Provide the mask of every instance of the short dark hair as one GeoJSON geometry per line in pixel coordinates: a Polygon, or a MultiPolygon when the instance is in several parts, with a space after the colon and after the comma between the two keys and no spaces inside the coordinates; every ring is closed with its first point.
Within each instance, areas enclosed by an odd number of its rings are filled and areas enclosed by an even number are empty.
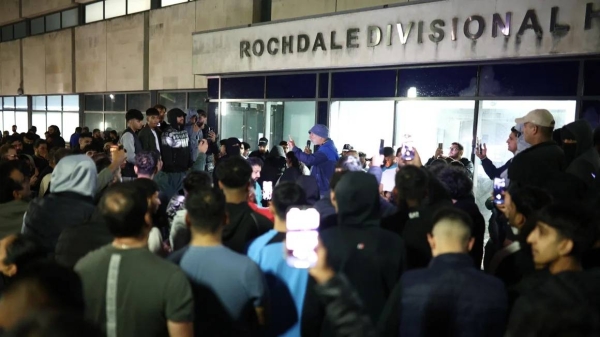
{"type": "Polygon", "coordinates": [[[85,126],[82,128],[82,132],[89,132],[89,127],[85,126]]]}
{"type": "Polygon", "coordinates": [[[40,148],[39,147],[40,145],[44,145],[45,143],[47,146],[47,141],[43,139],[37,139],[34,143],[34,149],[40,148]]]}
{"type": "Polygon", "coordinates": [[[93,138],[93,137],[92,133],[88,132],[82,132],[80,135],[80,139],[85,138],[93,138]]]}
{"type": "Polygon", "coordinates": [[[158,164],[154,155],[151,151],[141,151],[135,155],[135,165],[139,173],[145,175],[150,175],[154,174],[158,164]]]}
{"type": "Polygon", "coordinates": [[[263,167],[263,160],[258,157],[249,157],[247,160],[247,161],[252,167],[256,166],[263,167]]]}
{"type": "Polygon", "coordinates": [[[394,149],[391,147],[384,147],[383,150],[383,156],[385,157],[389,157],[394,155],[394,149]]]}
{"type": "Polygon", "coordinates": [[[287,146],[288,144],[288,142],[286,141],[281,141],[279,144],[279,146],[287,146]]]}
{"type": "Polygon", "coordinates": [[[337,171],[341,170],[342,171],[362,171],[362,165],[359,160],[356,157],[352,156],[342,156],[337,162],[335,167],[337,171]]]}
{"type": "Polygon", "coordinates": [[[198,109],[197,112],[198,115],[203,117],[207,118],[207,114],[206,111],[205,111],[202,109],[198,109]]]}
{"type": "Polygon", "coordinates": [[[222,183],[225,187],[230,188],[237,189],[245,187],[249,183],[252,173],[252,167],[243,157],[235,156],[223,160],[216,168],[216,176],[218,181],[222,183]]]}
{"type": "Polygon", "coordinates": [[[82,131],[82,127],[76,127],[75,132],[77,133],[81,133],[82,131]]]}
{"type": "Polygon", "coordinates": [[[0,177],[0,204],[6,203],[14,200],[14,196],[13,191],[21,191],[23,188],[22,184],[20,184],[16,181],[9,177],[0,177]]]}
{"type": "Polygon", "coordinates": [[[439,172],[437,176],[440,181],[449,193],[452,199],[458,199],[466,197],[472,194],[473,186],[473,182],[466,173],[464,168],[457,167],[453,166],[448,166],[439,172]]]}
{"type": "Polygon", "coordinates": [[[118,132],[116,130],[112,130],[108,133],[113,134],[118,136],[118,132]]]}
{"type": "Polygon", "coordinates": [[[199,232],[204,233],[215,233],[218,229],[224,225],[226,216],[225,199],[223,192],[217,189],[206,189],[193,192],[186,197],[185,205],[192,227],[199,232]]]}
{"type": "Polygon", "coordinates": [[[60,133],[60,129],[59,127],[55,125],[52,125],[48,127],[54,129],[55,133],[60,136],[61,132],[60,133]]]}
{"type": "Polygon", "coordinates": [[[555,229],[562,238],[573,240],[573,248],[570,255],[574,257],[578,260],[581,260],[583,254],[589,250],[595,242],[597,233],[596,222],[593,218],[592,213],[586,208],[577,203],[571,202],[558,202],[547,206],[542,209],[536,214],[535,219],[536,223],[541,222],[555,229]]]}
{"type": "Polygon", "coordinates": [[[444,207],[438,211],[433,214],[433,227],[441,221],[445,220],[454,221],[462,224],[469,229],[470,236],[472,236],[474,224],[469,214],[462,210],[454,207],[444,207]]]}
{"type": "Polygon", "coordinates": [[[306,194],[303,188],[299,185],[295,183],[291,182],[282,182],[276,186],[273,190],[272,203],[275,209],[276,215],[281,219],[285,219],[286,213],[290,207],[298,206],[302,206],[307,204],[306,198],[306,194]]]}
{"type": "Polygon", "coordinates": [[[100,130],[98,129],[93,129],[93,133],[100,132],[100,130]]]}
{"type": "Polygon", "coordinates": [[[56,164],[65,157],[72,154],[72,153],[69,149],[63,148],[54,148],[50,151],[49,155],[50,159],[56,164]]]}
{"type": "Polygon", "coordinates": [[[17,267],[17,271],[20,272],[32,264],[41,261],[47,257],[47,253],[44,249],[42,244],[34,237],[27,234],[22,234],[15,234],[15,238],[6,248],[6,255],[3,261],[5,265],[15,264],[17,267]]]}
{"type": "Polygon", "coordinates": [[[160,104],[156,104],[154,107],[155,109],[160,110],[165,110],[166,112],[167,108],[164,105],[160,104]]]}
{"type": "Polygon", "coordinates": [[[452,145],[456,145],[459,150],[459,151],[463,151],[464,149],[463,145],[457,142],[453,142],[452,145]]]}
{"type": "Polygon", "coordinates": [[[135,109],[130,109],[126,114],[126,121],[131,121],[129,120],[135,119],[140,121],[144,120],[143,114],[139,110],[135,109]]]}
{"type": "Polygon", "coordinates": [[[112,235],[118,238],[123,237],[136,237],[140,235],[146,225],[145,218],[148,208],[148,204],[147,199],[142,191],[135,185],[131,182],[113,185],[104,194],[99,204],[99,209],[101,214],[105,220],[112,235]]]}
{"type": "Polygon", "coordinates": [[[249,149],[247,150],[251,149],[251,148],[250,144],[246,142],[242,142],[242,144],[244,148],[245,149],[249,149]]]}
{"type": "Polygon", "coordinates": [[[551,204],[553,200],[551,194],[544,190],[533,186],[525,186],[521,187],[516,184],[510,186],[508,191],[517,211],[523,215],[526,219],[532,216],[534,213],[551,204]]]}
{"type": "Polygon", "coordinates": [[[157,183],[151,179],[141,178],[142,179],[137,179],[132,182],[135,186],[135,187],[139,189],[147,199],[152,197],[155,193],[159,192],[159,187],[157,183]]]}
{"type": "Polygon", "coordinates": [[[424,169],[411,165],[407,165],[400,168],[400,170],[396,173],[395,182],[398,193],[398,198],[401,200],[422,200],[427,195],[429,186],[429,177],[427,173],[424,169]]]}
{"type": "Polygon", "coordinates": [[[201,171],[193,171],[186,176],[183,182],[183,186],[184,190],[188,193],[196,192],[201,190],[208,189],[212,188],[213,183],[212,178],[207,172],[201,171]]]}
{"type": "Polygon", "coordinates": [[[345,174],[351,171],[344,170],[342,171],[338,171],[334,172],[330,180],[330,184],[329,185],[331,190],[334,191],[336,186],[344,175],[345,174]]]}
{"type": "Polygon", "coordinates": [[[147,118],[149,116],[158,116],[160,115],[159,111],[155,108],[150,108],[146,110],[146,114],[147,118]]]}

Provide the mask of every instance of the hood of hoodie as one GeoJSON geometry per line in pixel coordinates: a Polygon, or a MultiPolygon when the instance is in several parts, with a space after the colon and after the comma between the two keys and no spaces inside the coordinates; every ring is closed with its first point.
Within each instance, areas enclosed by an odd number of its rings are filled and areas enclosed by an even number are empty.
{"type": "Polygon", "coordinates": [[[268,152],[267,158],[273,158],[271,157],[278,158],[286,158],[286,156],[282,146],[278,145],[274,146],[273,147],[269,153],[268,152]]]}
{"type": "Polygon", "coordinates": [[[181,109],[176,108],[169,110],[167,113],[167,121],[170,126],[178,130],[181,130],[183,126],[178,124],[177,121],[177,117],[185,114],[181,109]]]}
{"type": "Polygon", "coordinates": [[[73,155],[62,158],[53,171],[51,176],[50,193],[59,193],[70,192],[89,197],[93,197],[96,189],[97,181],[97,172],[95,164],[92,159],[85,155],[73,155]]]}
{"type": "Polygon", "coordinates": [[[524,124],[516,124],[515,128],[520,134],[517,141],[517,150],[514,155],[516,155],[532,146],[524,140],[523,130],[524,124]]]}
{"type": "Polygon", "coordinates": [[[338,223],[343,226],[363,227],[374,226],[379,226],[380,222],[380,198],[378,185],[375,176],[360,171],[346,173],[340,180],[335,189],[335,197],[338,207],[338,223]]]}
{"type": "Polygon", "coordinates": [[[185,124],[187,125],[191,123],[191,118],[198,115],[197,111],[194,109],[188,109],[187,112],[185,119],[185,124]]]}
{"type": "Polygon", "coordinates": [[[578,120],[567,125],[563,127],[568,130],[574,137],[577,142],[576,147],[575,157],[577,157],[593,147],[593,133],[592,128],[589,122],[585,120],[578,120]]]}

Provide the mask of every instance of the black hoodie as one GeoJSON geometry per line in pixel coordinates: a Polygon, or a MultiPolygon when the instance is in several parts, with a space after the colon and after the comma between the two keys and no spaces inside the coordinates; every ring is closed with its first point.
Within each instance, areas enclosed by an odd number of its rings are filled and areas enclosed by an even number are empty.
{"type": "Polygon", "coordinates": [[[573,136],[577,143],[573,144],[563,144],[563,148],[567,159],[567,167],[566,172],[575,176],[584,182],[589,187],[595,184],[596,177],[600,170],[600,157],[593,145],[593,137],[591,125],[585,120],[578,120],[563,127],[573,136]]]}
{"type": "Polygon", "coordinates": [[[254,239],[272,229],[274,225],[267,218],[253,211],[246,201],[239,204],[226,203],[226,208],[228,215],[228,222],[223,231],[222,236],[223,245],[241,254],[246,254],[248,246],[254,239]]]}
{"type": "MultiPolygon", "coordinates": [[[[328,263],[335,271],[344,273],[352,285],[357,291],[371,320],[376,322],[386,302],[405,267],[405,259],[404,246],[401,238],[380,228],[380,202],[377,182],[375,176],[362,172],[347,172],[336,186],[335,193],[338,206],[338,220],[339,226],[325,230],[319,235],[328,252],[328,263]]],[[[324,324],[324,307],[319,301],[314,291],[315,280],[310,277],[302,317],[302,336],[331,336],[333,331],[328,323],[324,324]]]]}
{"type": "Polygon", "coordinates": [[[189,136],[183,125],[179,125],[177,122],[177,118],[186,115],[182,110],[176,108],[170,110],[167,114],[169,125],[162,134],[161,141],[161,152],[163,163],[162,171],[167,173],[178,172],[185,172],[191,165],[191,154],[189,148],[189,136]]]}

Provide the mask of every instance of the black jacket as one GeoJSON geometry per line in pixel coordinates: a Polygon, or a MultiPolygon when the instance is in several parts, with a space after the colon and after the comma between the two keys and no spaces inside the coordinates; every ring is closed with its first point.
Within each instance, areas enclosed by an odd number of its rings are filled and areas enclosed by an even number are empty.
{"type": "Polygon", "coordinates": [[[454,203],[454,207],[465,211],[471,218],[473,223],[472,236],[475,239],[474,244],[469,254],[473,258],[475,266],[480,267],[482,263],[484,243],[485,227],[485,220],[478,207],[473,196],[469,196],[458,200],[454,203]]]}
{"type": "MultiPolygon", "coordinates": [[[[406,266],[403,240],[380,228],[380,214],[378,186],[375,177],[363,172],[348,172],[336,186],[336,196],[339,206],[338,221],[340,225],[321,232],[321,239],[328,251],[328,264],[337,272],[343,273],[357,291],[371,320],[376,321],[394,287],[406,266]]],[[[303,336],[329,336],[333,334],[332,326],[324,320],[325,308],[314,291],[315,280],[310,277],[303,309],[301,330],[303,336]]]]}
{"type": "Polygon", "coordinates": [[[585,120],[578,120],[563,127],[568,130],[575,136],[576,144],[563,144],[567,157],[573,156],[567,159],[567,165],[566,172],[575,176],[586,184],[590,189],[596,185],[596,177],[600,172],[600,157],[593,145],[593,136],[590,124],[585,120]],[[573,148],[569,149],[571,145],[573,148]]]}
{"type": "Polygon", "coordinates": [[[112,242],[113,238],[104,220],[97,211],[89,221],[77,226],[65,228],[60,235],[57,241],[55,252],[55,260],[62,265],[73,268],[78,261],[88,253],[112,242]]]}
{"type": "Polygon", "coordinates": [[[183,126],[177,124],[177,111],[171,110],[168,113],[168,120],[170,123],[162,134],[161,139],[161,152],[163,163],[163,171],[167,173],[176,172],[185,172],[191,166],[192,162],[191,154],[189,148],[189,135],[183,126]]]}
{"type": "MultiPolygon", "coordinates": [[[[468,159],[464,157],[457,161],[460,161],[458,162],[462,163],[467,171],[467,175],[472,179],[473,179],[474,167],[472,162],[468,159]]],[[[428,166],[437,158],[433,157],[428,160],[428,162],[424,166],[428,166]]],[[[448,157],[448,158],[445,159],[450,163],[454,160],[448,157]]]]}
{"type": "MultiPolygon", "coordinates": [[[[156,145],[157,141],[153,133],[151,128],[147,125],[141,129],[138,135],[138,137],[141,143],[141,146],[144,151],[153,151],[160,152],[156,145]]],[[[158,144],[162,143],[161,142],[161,135],[160,130],[155,130],[156,136],[158,139],[158,144]]]]}
{"type": "Polygon", "coordinates": [[[484,170],[487,176],[492,180],[501,177],[502,173],[504,173],[504,171],[507,171],[513,159],[508,160],[505,164],[497,168],[489,158],[484,158],[481,162],[484,170]]]}
{"type": "Polygon", "coordinates": [[[508,170],[508,176],[511,185],[516,184],[519,186],[533,186],[542,188],[555,177],[565,170],[566,166],[564,152],[554,141],[549,141],[532,146],[515,156],[508,170]]]}
{"type": "MultiPolygon", "coordinates": [[[[134,146],[134,156],[142,151],[142,145],[138,136],[134,131],[128,128],[122,132],[121,141],[122,141],[123,136],[127,134],[131,134],[133,138],[134,146]]],[[[127,161],[124,167],[121,171],[122,177],[132,177],[136,179],[137,175],[134,168],[135,164],[128,161],[127,161]]]]}
{"type": "Polygon", "coordinates": [[[239,204],[226,203],[226,207],[229,218],[229,222],[225,227],[222,234],[223,245],[241,254],[245,254],[250,243],[256,238],[273,228],[273,223],[265,217],[253,211],[247,203],[244,202],[239,204]]]}

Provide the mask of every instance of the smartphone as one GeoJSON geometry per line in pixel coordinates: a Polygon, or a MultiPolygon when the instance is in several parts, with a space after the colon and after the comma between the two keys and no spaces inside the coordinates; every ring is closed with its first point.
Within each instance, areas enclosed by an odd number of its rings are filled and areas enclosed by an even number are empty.
{"type": "Polygon", "coordinates": [[[401,153],[402,155],[402,159],[407,160],[405,161],[410,161],[414,160],[415,156],[415,152],[414,147],[408,144],[403,144],[401,153]]]}
{"type": "Polygon", "coordinates": [[[443,143],[438,143],[438,148],[439,150],[443,150],[443,143]]]}
{"type": "Polygon", "coordinates": [[[320,216],[317,210],[313,208],[303,208],[293,207],[286,213],[286,225],[287,229],[285,245],[286,259],[287,264],[292,267],[305,269],[316,266],[317,261],[317,249],[319,241],[318,231],[320,220],[320,216]]]}
{"type": "Polygon", "coordinates": [[[262,199],[266,201],[270,201],[272,198],[273,187],[273,183],[270,181],[265,181],[263,182],[262,191],[262,199]]]}
{"type": "Polygon", "coordinates": [[[307,140],[306,145],[307,148],[310,148],[311,142],[310,140],[307,140]]]}
{"type": "Polygon", "coordinates": [[[477,138],[476,141],[476,149],[477,153],[481,153],[482,151],[482,144],[480,138],[477,138]]]}
{"type": "Polygon", "coordinates": [[[382,155],[384,154],[384,139],[380,139],[380,141],[379,154],[382,155]]]}
{"type": "Polygon", "coordinates": [[[494,181],[493,189],[494,197],[494,203],[497,204],[504,204],[505,201],[503,193],[506,192],[506,179],[504,178],[495,178],[494,181]]]}

